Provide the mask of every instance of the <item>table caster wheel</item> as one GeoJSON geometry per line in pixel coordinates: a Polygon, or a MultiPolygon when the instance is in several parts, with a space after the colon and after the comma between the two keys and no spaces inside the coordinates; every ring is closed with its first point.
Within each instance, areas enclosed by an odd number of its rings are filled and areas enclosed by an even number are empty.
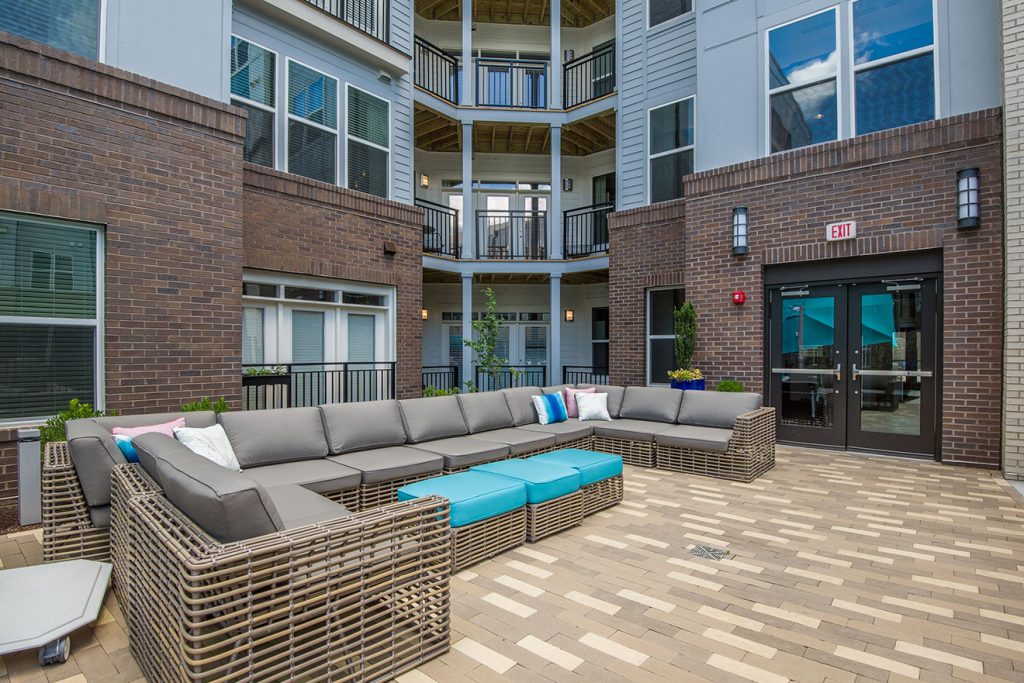
{"type": "Polygon", "coordinates": [[[45,666],[53,664],[61,664],[67,662],[70,656],[70,652],[71,646],[69,637],[65,636],[49,643],[40,648],[38,652],[38,661],[41,666],[45,666]]]}

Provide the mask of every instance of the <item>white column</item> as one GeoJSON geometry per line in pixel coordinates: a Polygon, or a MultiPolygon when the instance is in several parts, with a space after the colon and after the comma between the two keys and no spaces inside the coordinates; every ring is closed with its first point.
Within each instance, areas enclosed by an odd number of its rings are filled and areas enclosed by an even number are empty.
{"type": "Polygon", "coordinates": [[[552,125],[551,129],[550,144],[551,166],[551,180],[552,188],[547,219],[547,228],[549,232],[548,242],[550,249],[550,259],[562,259],[564,253],[562,221],[563,217],[561,206],[562,180],[561,153],[561,127],[552,125]]]}
{"type": "Polygon", "coordinates": [[[477,233],[477,224],[475,212],[473,189],[473,124],[469,122],[462,122],[462,146],[463,218],[462,245],[462,258],[471,259],[476,257],[477,253],[476,239],[477,233]]]}
{"type": "Polygon", "coordinates": [[[559,384],[562,380],[561,351],[561,326],[562,322],[561,307],[561,274],[552,274],[550,280],[550,326],[548,380],[549,385],[559,384]]]}
{"type": "Polygon", "coordinates": [[[461,102],[462,106],[475,106],[476,93],[475,85],[476,73],[476,67],[473,55],[472,39],[473,9],[472,0],[462,0],[462,19],[461,23],[462,35],[462,51],[461,55],[463,72],[462,77],[462,85],[461,102]]]}
{"type": "Polygon", "coordinates": [[[562,55],[560,35],[561,29],[561,18],[560,0],[550,0],[550,34],[551,54],[550,58],[551,64],[550,84],[551,90],[549,107],[553,109],[562,109],[562,55]]]}
{"type": "MultiPolygon", "coordinates": [[[[473,274],[462,274],[462,340],[472,339],[472,311],[473,305],[472,300],[473,274]]],[[[462,352],[462,377],[463,383],[476,380],[473,373],[473,355],[471,349],[464,345],[462,352]]]]}

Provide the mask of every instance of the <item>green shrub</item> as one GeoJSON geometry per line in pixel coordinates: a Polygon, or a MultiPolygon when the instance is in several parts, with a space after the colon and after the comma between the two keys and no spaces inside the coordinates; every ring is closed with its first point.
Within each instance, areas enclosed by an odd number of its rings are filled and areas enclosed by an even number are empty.
{"type": "Polygon", "coordinates": [[[452,387],[448,389],[441,389],[433,386],[429,386],[423,389],[423,397],[429,397],[446,396],[458,394],[459,392],[458,387],[452,387]]]}
{"type": "Polygon", "coordinates": [[[282,375],[288,374],[285,366],[273,366],[271,367],[253,367],[245,368],[243,372],[244,376],[259,376],[282,375]]]}
{"type": "Polygon", "coordinates": [[[40,428],[40,439],[42,447],[49,442],[66,441],[66,421],[83,418],[111,416],[117,415],[117,411],[96,411],[91,404],[81,402],[77,399],[72,399],[69,403],[68,409],[61,412],[48,420],[44,426],[40,428]]]}
{"type": "Polygon", "coordinates": [[[221,397],[212,403],[210,397],[205,397],[200,400],[181,405],[181,411],[185,412],[208,411],[212,411],[218,414],[228,411],[229,407],[224,397],[221,397]]]}
{"type": "Polygon", "coordinates": [[[733,379],[723,379],[718,382],[716,386],[716,391],[723,392],[743,392],[745,389],[742,383],[733,379]]]}

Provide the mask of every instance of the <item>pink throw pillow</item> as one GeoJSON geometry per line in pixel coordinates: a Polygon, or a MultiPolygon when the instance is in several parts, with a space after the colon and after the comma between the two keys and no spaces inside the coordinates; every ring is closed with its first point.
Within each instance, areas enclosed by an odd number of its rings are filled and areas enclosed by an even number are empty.
{"type": "Polygon", "coordinates": [[[581,393],[589,394],[596,393],[597,389],[593,387],[585,389],[576,389],[567,387],[563,389],[567,412],[568,417],[578,417],[578,407],[576,399],[576,394],[581,393]]]}
{"type": "Polygon", "coordinates": [[[113,435],[124,435],[133,438],[146,433],[159,433],[174,437],[174,428],[180,428],[185,427],[186,423],[185,418],[178,418],[167,423],[128,428],[122,427],[114,427],[111,431],[113,435]]]}

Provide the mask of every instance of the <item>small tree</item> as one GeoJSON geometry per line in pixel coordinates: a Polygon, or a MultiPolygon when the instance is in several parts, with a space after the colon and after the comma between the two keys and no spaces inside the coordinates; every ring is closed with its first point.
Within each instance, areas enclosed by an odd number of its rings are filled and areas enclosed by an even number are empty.
{"type": "MultiPolygon", "coordinates": [[[[492,387],[496,385],[499,375],[508,364],[508,359],[498,355],[497,351],[500,335],[501,322],[495,312],[497,306],[495,294],[489,286],[483,292],[485,298],[486,312],[476,320],[472,321],[473,338],[464,340],[464,344],[475,353],[477,365],[490,380],[492,387]]],[[[469,392],[478,391],[474,381],[470,379],[465,382],[469,392]]],[[[509,369],[512,378],[518,378],[521,373],[517,370],[509,369]]]]}
{"type": "Polygon", "coordinates": [[[674,325],[675,343],[674,348],[676,365],[677,369],[692,370],[692,359],[696,344],[697,336],[697,315],[692,302],[686,301],[682,306],[674,309],[674,325]]]}

